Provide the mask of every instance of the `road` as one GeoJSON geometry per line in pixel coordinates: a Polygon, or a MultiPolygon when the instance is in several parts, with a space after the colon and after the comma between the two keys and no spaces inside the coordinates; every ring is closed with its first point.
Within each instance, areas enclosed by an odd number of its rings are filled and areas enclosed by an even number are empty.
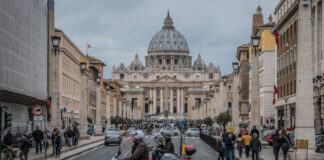
{"type": "MultiPolygon", "coordinates": [[[[90,160],[88,159],[97,160],[109,160],[114,156],[117,151],[119,146],[117,145],[113,145],[105,146],[103,145],[83,153],[79,155],[72,158],[70,159],[73,160],[90,160]]],[[[217,153],[210,147],[206,144],[198,137],[186,137],[186,144],[189,145],[195,145],[197,149],[197,151],[193,156],[193,160],[214,160],[217,155],[217,153]]],[[[174,144],[176,153],[179,153],[180,149],[180,136],[173,136],[172,139],[174,140],[172,140],[174,144]]],[[[147,144],[148,142],[150,146],[154,145],[155,143],[153,136],[148,135],[144,139],[147,144]]],[[[126,147],[131,145],[125,145],[121,147],[126,147]]]]}

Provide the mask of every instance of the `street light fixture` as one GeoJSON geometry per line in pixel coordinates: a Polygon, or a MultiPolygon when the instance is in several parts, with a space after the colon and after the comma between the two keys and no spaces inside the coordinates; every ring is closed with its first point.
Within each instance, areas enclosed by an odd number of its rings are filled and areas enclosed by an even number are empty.
{"type": "Polygon", "coordinates": [[[216,84],[215,87],[217,94],[219,92],[219,88],[220,88],[219,84],[216,84]]]}
{"type": "Polygon", "coordinates": [[[84,73],[86,68],[86,63],[85,62],[81,62],[80,65],[80,66],[82,73],[84,73]]]}
{"type": "Polygon", "coordinates": [[[222,77],[224,83],[228,82],[227,81],[227,77],[225,76],[222,77]]]}
{"type": "Polygon", "coordinates": [[[233,62],[232,64],[234,72],[235,73],[238,71],[239,63],[237,62],[233,62]]]}
{"type": "Polygon", "coordinates": [[[116,97],[117,93],[115,90],[113,93],[114,97],[116,97]]]}
{"type": "Polygon", "coordinates": [[[100,84],[100,79],[101,81],[100,77],[97,77],[97,79],[98,87],[100,84]]]}
{"type": "Polygon", "coordinates": [[[252,46],[254,47],[255,55],[258,54],[256,52],[257,48],[259,45],[260,41],[260,37],[258,36],[252,36],[251,39],[252,46]]]}
{"type": "Polygon", "coordinates": [[[106,86],[107,94],[111,93],[110,92],[110,86],[108,85],[106,86]]]}
{"type": "Polygon", "coordinates": [[[56,56],[57,52],[59,49],[60,41],[61,37],[55,35],[53,36],[52,37],[52,43],[54,55],[56,56]]]}

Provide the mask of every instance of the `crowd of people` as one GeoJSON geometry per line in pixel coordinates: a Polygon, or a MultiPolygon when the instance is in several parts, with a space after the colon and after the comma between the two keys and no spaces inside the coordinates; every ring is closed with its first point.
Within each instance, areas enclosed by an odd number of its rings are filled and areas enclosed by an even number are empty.
{"type": "MultiPolygon", "coordinates": [[[[256,129],[255,125],[250,133],[245,129],[246,130],[241,130],[239,134],[237,136],[234,134],[230,132],[226,132],[221,135],[216,141],[216,151],[219,153],[218,160],[225,160],[223,159],[230,160],[235,159],[235,144],[237,149],[237,151],[240,159],[241,157],[242,159],[243,151],[244,149],[246,158],[250,157],[250,152],[252,152],[252,160],[258,160],[259,158],[259,153],[262,150],[260,138],[260,132],[256,129]]],[[[287,158],[287,154],[289,149],[292,145],[292,140],[291,142],[290,138],[285,130],[281,130],[280,133],[277,129],[274,134],[272,134],[271,138],[273,141],[272,148],[273,146],[273,153],[276,160],[278,160],[279,156],[279,152],[281,148],[282,151],[284,160],[288,159],[287,158]]]]}
{"type": "MultiPolygon", "coordinates": [[[[51,141],[52,148],[52,152],[53,156],[59,157],[63,145],[64,146],[65,145],[69,147],[76,146],[78,145],[78,139],[80,138],[80,134],[78,129],[76,126],[72,127],[69,127],[65,130],[63,127],[62,131],[56,128],[53,129],[52,133],[47,129],[41,130],[39,126],[36,126],[34,132],[33,130],[32,134],[24,133],[21,137],[21,139],[19,143],[19,150],[20,148],[19,158],[22,160],[26,160],[28,159],[28,155],[30,148],[34,146],[35,148],[35,153],[38,154],[43,152],[43,148],[46,151],[49,147],[51,141]]],[[[14,155],[13,146],[16,140],[16,139],[9,130],[6,135],[4,137],[2,141],[3,146],[3,150],[4,154],[10,158],[7,159],[13,159],[14,155]]]]}

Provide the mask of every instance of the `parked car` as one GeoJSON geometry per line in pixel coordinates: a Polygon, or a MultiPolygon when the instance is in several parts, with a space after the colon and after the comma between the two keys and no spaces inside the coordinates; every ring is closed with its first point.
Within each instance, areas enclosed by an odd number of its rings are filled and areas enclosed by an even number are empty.
{"type": "Polygon", "coordinates": [[[173,129],[169,127],[165,127],[161,129],[160,132],[160,133],[162,136],[166,133],[171,134],[169,135],[173,135],[173,129]]]}
{"type": "Polygon", "coordinates": [[[188,137],[195,136],[200,136],[200,130],[197,128],[189,128],[186,132],[186,134],[188,137]]]}
{"type": "Polygon", "coordinates": [[[127,131],[130,135],[131,134],[137,130],[134,128],[128,128],[127,131]]]}
{"type": "Polygon", "coordinates": [[[172,135],[176,136],[180,135],[180,131],[176,128],[172,128],[173,134],[172,135]]]}
{"type": "Polygon", "coordinates": [[[108,131],[105,136],[104,144],[106,145],[113,144],[120,144],[122,140],[121,136],[119,131],[108,131]]]}

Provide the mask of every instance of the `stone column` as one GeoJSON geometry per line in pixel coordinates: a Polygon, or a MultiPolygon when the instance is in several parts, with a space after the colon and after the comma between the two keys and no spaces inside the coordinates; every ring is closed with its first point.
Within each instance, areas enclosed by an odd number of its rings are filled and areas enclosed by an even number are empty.
{"type": "Polygon", "coordinates": [[[153,98],[153,92],[152,88],[150,88],[149,95],[149,101],[150,99],[149,104],[149,114],[153,114],[153,103],[152,105],[151,101],[153,98]]]}
{"type": "Polygon", "coordinates": [[[185,109],[184,111],[184,88],[181,88],[180,93],[181,94],[180,97],[180,103],[181,113],[184,113],[185,109]]]}
{"type": "Polygon", "coordinates": [[[178,114],[181,113],[180,99],[180,88],[177,88],[177,112],[178,114]]]}
{"type": "Polygon", "coordinates": [[[97,88],[97,96],[96,111],[96,135],[102,135],[102,131],[101,116],[101,97],[100,84],[97,88]]]}
{"type": "Polygon", "coordinates": [[[88,133],[87,135],[88,123],[88,119],[87,121],[88,113],[88,83],[87,85],[88,79],[86,71],[85,73],[81,73],[81,83],[80,88],[81,86],[81,93],[80,110],[80,137],[83,138],[89,138],[88,133]]]}
{"type": "Polygon", "coordinates": [[[156,106],[157,108],[156,103],[156,98],[157,100],[156,93],[156,88],[154,88],[153,91],[153,114],[157,113],[156,112],[156,106]]]}
{"type": "MultiPolygon", "coordinates": [[[[258,57],[257,53],[256,54],[254,50],[253,52],[252,57],[252,84],[251,89],[252,87],[252,106],[251,111],[250,128],[253,128],[253,126],[256,126],[257,129],[260,130],[260,115],[259,96],[259,78],[258,57]]],[[[259,51],[255,51],[257,52],[259,51]]]]}
{"type": "Polygon", "coordinates": [[[114,100],[113,105],[113,113],[114,111],[113,116],[116,117],[117,116],[116,105],[116,96],[113,96],[113,102],[114,100]]]}
{"type": "Polygon", "coordinates": [[[106,105],[106,114],[107,120],[108,122],[106,127],[109,128],[110,128],[110,123],[111,125],[110,119],[111,115],[110,110],[110,92],[108,91],[106,98],[107,99],[106,102],[107,102],[106,105]]]}
{"type": "Polygon", "coordinates": [[[295,129],[296,139],[307,139],[309,142],[309,148],[314,148],[315,144],[314,116],[314,109],[310,108],[310,106],[313,106],[313,98],[312,69],[312,24],[311,19],[312,21],[311,14],[312,4],[308,1],[310,4],[307,6],[303,6],[303,1],[301,0],[299,4],[298,19],[298,36],[297,59],[297,76],[296,80],[297,84],[296,97],[296,124],[295,129]]]}
{"type": "Polygon", "coordinates": [[[170,98],[169,102],[170,104],[169,113],[171,114],[172,113],[173,115],[173,90],[171,87],[169,91],[170,93],[170,98]]]}
{"type": "Polygon", "coordinates": [[[160,89],[160,113],[163,113],[164,111],[164,107],[163,102],[164,104],[163,93],[163,89],[160,89]]]}

